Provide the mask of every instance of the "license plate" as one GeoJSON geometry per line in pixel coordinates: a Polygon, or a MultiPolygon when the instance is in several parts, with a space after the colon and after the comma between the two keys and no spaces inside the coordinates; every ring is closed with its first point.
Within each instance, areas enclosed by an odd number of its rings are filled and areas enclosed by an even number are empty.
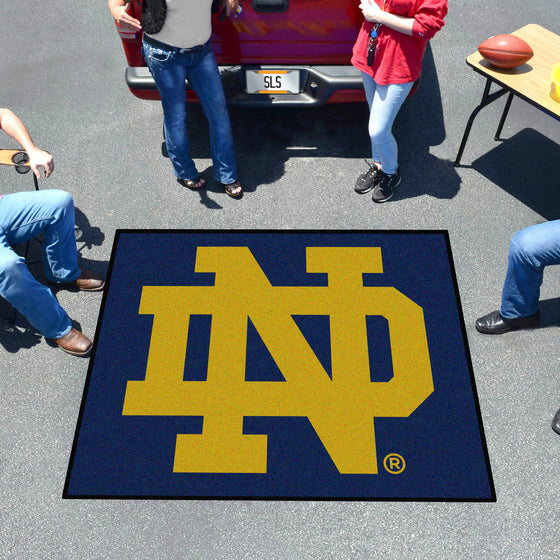
{"type": "Polygon", "coordinates": [[[247,93],[252,94],[264,93],[269,94],[295,94],[299,93],[299,71],[295,70],[246,70],[247,89],[247,93]]]}

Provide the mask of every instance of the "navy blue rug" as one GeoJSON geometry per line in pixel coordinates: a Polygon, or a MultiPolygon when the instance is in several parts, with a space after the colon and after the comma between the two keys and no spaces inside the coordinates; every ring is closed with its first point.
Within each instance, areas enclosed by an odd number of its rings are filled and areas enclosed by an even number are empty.
{"type": "Polygon", "coordinates": [[[110,268],[64,491],[64,498],[134,498],[496,501],[447,231],[131,231],[119,230],[115,238],[110,268]]]}

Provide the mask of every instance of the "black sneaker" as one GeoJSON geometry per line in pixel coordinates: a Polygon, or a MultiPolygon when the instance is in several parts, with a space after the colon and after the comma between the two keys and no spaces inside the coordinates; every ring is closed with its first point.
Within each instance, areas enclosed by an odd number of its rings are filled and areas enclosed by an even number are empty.
{"type": "Polygon", "coordinates": [[[372,200],[378,203],[382,203],[388,200],[392,197],[401,181],[401,176],[398,168],[396,174],[389,175],[380,170],[379,173],[381,176],[372,193],[372,200]]]}
{"type": "Polygon", "coordinates": [[[357,178],[354,189],[357,193],[362,194],[366,193],[373,189],[377,183],[380,179],[380,175],[381,171],[375,164],[371,165],[368,164],[369,166],[368,170],[357,178]]]}

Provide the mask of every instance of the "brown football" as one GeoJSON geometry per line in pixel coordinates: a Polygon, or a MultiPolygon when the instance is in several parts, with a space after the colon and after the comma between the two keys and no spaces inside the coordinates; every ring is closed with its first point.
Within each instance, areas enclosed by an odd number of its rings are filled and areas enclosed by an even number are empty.
{"type": "Polygon", "coordinates": [[[523,40],[516,36],[509,34],[501,34],[489,38],[480,44],[478,50],[481,55],[492,65],[499,68],[514,68],[526,62],[531,59],[534,53],[530,46],[523,40]]]}

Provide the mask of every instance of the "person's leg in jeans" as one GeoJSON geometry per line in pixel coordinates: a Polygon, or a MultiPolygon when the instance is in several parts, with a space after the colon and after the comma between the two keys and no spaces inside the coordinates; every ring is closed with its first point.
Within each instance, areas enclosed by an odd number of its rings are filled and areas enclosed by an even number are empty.
{"type": "Polygon", "coordinates": [[[214,177],[219,183],[230,184],[237,180],[237,173],[235,152],[230,120],[221,77],[216,62],[214,53],[210,41],[202,49],[196,53],[196,59],[187,71],[187,78],[198,98],[209,124],[210,141],[214,172],[214,177]]]}
{"type": "Polygon", "coordinates": [[[169,51],[156,48],[144,43],[143,48],[144,55],[151,73],[160,94],[164,116],[164,123],[165,137],[167,149],[176,177],[183,180],[196,180],[199,176],[194,162],[189,155],[189,143],[186,126],[187,107],[186,98],[186,88],[187,68],[192,62],[192,54],[181,54],[175,49],[169,51]]]}
{"type": "Polygon", "coordinates": [[[560,220],[555,220],[526,228],[516,233],[512,238],[509,251],[508,266],[502,294],[502,301],[500,313],[505,319],[512,319],[534,315],[539,309],[538,303],[543,276],[544,268],[551,265],[560,264],[560,220]]]}
{"type": "Polygon", "coordinates": [[[58,190],[44,190],[37,192],[25,192],[6,195],[0,201],[0,294],[21,313],[46,337],[56,339],[62,337],[70,331],[71,323],[66,313],[59,304],[49,288],[36,281],[29,271],[24,260],[13,251],[12,246],[26,241],[44,232],[43,253],[45,271],[49,279],[56,282],[71,282],[80,276],[81,272],[77,264],[77,252],[74,231],[74,209],[72,199],[68,193],[58,190]]]}
{"type": "Polygon", "coordinates": [[[375,163],[379,164],[380,170],[389,175],[396,173],[398,166],[398,149],[396,141],[392,133],[392,127],[399,110],[410,92],[413,83],[382,85],[377,84],[369,74],[362,73],[364,88],[370,109],[370,116],[368,126],[372,149],[372,157],[375,163]]]}

